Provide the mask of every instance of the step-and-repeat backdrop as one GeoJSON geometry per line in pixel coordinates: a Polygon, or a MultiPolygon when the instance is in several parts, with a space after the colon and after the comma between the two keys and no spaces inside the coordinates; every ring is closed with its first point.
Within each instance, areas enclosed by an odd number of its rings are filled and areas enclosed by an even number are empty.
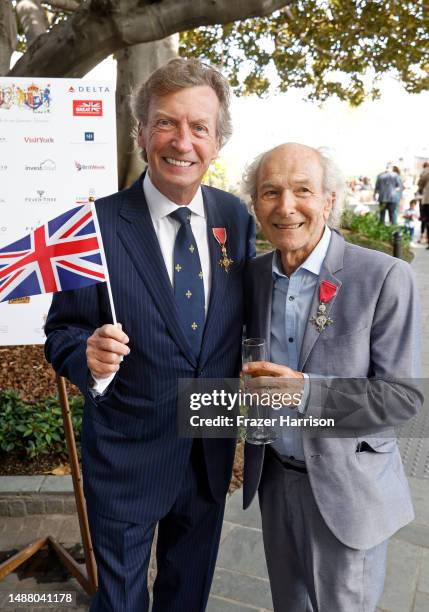
{"type": "MultiPolygon", "coordinates": [[[[74,206],[117,191],[117,160],[115,102],[115,85],[109,82],[95,82],[78,79],[8,78],[0,76],[0,249],[27,235],[35,228],[74,206]]],[[[43,325],[52,299],[52,295],[40,295],[0,304],[0,345],[44,344],[43,325]]]]}

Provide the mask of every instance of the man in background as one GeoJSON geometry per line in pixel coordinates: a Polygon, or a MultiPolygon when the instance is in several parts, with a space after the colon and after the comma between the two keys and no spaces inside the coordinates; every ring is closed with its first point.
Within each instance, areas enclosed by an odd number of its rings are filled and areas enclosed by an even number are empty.
{"type": "Polygon", "coordinates": [[[374,192],[374,197],[379,203],[379,221],[381,224],[385,224],[385,215],[387,209],[390,224],[395,224],[395,213],[398,194],[402,188],[402,183],[399,175],[395,172],[393,172],[393,165],[388,165],[385,171],[377,176],[374,192]]]}

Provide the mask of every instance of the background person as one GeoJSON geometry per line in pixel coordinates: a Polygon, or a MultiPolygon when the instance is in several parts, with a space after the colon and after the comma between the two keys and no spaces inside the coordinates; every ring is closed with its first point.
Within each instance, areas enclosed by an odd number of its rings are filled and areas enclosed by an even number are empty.
{"type": "Polygon", "coordinates": [[[397,200],[397,194],[402,188],[402,183],[397,173],[393,171],[392,166],[388,165],[385,172],[382,173],[377,176],[374,192],[374,197],[379,203],[379,222],[384,225],[385,221],[385,215],[387,209],[390,223],[394,225],[395,217],[395,212],[397,200]]]}

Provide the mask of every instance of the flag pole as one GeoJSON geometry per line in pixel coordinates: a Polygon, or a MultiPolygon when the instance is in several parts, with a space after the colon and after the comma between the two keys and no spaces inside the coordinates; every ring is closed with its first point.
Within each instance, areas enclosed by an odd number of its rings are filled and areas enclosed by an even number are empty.
{"type": "Polygon", "coordinates": [[[94,202],[91,202],[90,204],[93,215],[94,223],[96,230],[99,245],[100,249],[100,253],[105,274],[108,294],[112,314],[113,324],[117,327],[117,321],[116,312],[114,304],[111,286],[109,272],[105,255],[104,247],[98,219],[94,202]]]}

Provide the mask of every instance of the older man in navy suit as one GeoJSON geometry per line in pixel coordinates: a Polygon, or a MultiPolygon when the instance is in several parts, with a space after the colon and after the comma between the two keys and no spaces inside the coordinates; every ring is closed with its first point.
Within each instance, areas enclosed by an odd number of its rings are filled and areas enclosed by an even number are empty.
{"type": "Polygon", "coordinates": [[[180,439],[177,435],[177,379],[235,377],[239,371],[243,305],[242,272],[246,260],[254,254],[254,223],[243,203],[228,193],[202,186],[201,179],[231,133],[228,84],[218,72],[195,60],[175,59],[154,73],[140,88],[134,100],[134,111],[138,124],[138,142],[148,166],[147,172],[128,189],[96,202],[119,324],[114,327],[105,284],[55,295],[46,326],[46,355],[56,370],[77,385],[85,395],[82,447],[84,487],[99,575],[99,589],[91,607],[92,612],[141,612],[148,609],[147,571],[155,528],[158,523],[157,574],[153,591],[153,612],[198,612],[205,609],[213,574],[234,454],[234,441],[180,439]]]}

